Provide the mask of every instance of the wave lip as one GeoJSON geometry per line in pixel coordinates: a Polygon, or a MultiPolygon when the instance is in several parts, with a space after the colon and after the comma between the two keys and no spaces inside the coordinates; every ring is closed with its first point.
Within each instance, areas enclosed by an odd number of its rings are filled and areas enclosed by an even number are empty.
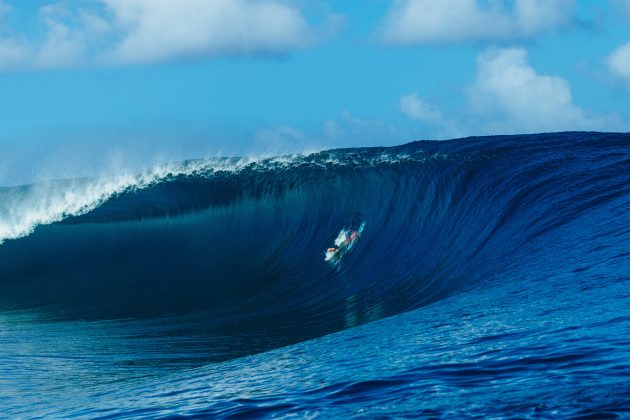
{"type": "MultiPolygon", "coordinates": [[[[0,189],[0,196],[3,204],[0,208],[0,244],[8,240],[21,238],[30,234],[39,226],[51,224],[88,213],[101,206],[117,195],[142,190],[177,177],[188,176],[209,176],[218,172],[235,173],[253,165],[262,163],[263,159],[257,158],[228,158],[224,159],[198,160],[156,166],[143,172],[133,172],[123,171],[115,176],[46,182],[18,187],[0,189]]],[[[270,164],[286,164],[294,160],[295,155],[265,160],[270,164]]]]}

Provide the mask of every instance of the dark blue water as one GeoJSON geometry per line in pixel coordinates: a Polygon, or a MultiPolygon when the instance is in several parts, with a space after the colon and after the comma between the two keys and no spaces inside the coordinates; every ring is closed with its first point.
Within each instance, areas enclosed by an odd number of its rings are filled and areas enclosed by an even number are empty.
{"type": "Polygon", "coordinates": [[[118,178],[70,180],[0,189],[0,402],[6,417],[106,417],[231,416],[558,417],[630,417],[630,134],[562,133],[521,136],[482,137],[443,142],[418,142],[394,148],[332,150],[311,155],[252,161],[230,159],[187,162],[118,178]],[[324,262],[324,252],[343,227],[360,219],[367,223],[355,247],[335,266],[324,262]]]}

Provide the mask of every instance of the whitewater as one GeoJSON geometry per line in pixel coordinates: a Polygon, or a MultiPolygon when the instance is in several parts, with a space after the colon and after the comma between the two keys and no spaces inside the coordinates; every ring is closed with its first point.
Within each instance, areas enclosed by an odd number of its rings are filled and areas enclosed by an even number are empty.
{"type": "Polygon", "coordinates": [[[422,141],[394,147],[339,149],[285,157],[212,159],[170,163],[139,172],[121,172],[105,177],[59,180],[0,189],[0,404],[6,417],[40,418],[161,418],[175,415],[197,417],[425,416],[430,417],[624,417],[630,415],[630,183],[630,134],[570,132],[514,136],[475,137],[448,141],[422,141]],[[365,224],[360,240],[336,268],[324,261],[325,249],[358,214],[365,224]]]}

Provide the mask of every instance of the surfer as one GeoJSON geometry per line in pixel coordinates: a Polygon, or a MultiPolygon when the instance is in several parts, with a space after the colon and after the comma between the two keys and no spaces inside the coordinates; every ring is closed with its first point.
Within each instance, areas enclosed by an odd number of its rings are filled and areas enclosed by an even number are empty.
{"type": "Polygon", "coordinates": [[[342,229],[337,237],[334,242],[336,246],[327,248],[325,256],[325,260],[329,261],[335,258],[339,259],[348,251],[354,246],[354,244],[358,239],[360,235],[360,230],[362,230],[363,224],[359,230],[342,229]]]}

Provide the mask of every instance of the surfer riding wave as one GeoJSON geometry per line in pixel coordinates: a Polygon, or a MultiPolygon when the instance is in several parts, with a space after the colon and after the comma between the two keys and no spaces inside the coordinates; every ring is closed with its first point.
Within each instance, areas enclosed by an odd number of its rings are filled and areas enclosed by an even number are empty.
{"type": "Polygon", "coordinates": [[[363,221],[357,229],[347,228],[342,228],[334,242],[334,247],[327,248],[325,255],[325,261],[329,261],[335,264],[339,263],[343,257],[352,249],[361,235],[365,225],[363,221]]]}

